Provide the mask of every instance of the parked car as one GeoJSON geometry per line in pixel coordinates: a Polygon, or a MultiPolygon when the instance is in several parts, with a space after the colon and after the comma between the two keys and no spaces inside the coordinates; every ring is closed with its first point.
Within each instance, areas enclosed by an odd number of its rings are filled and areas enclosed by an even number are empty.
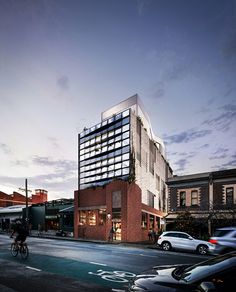
{"type": "Polygon", "coordinates": [[[214,254],[221,254],[226,253],[231,251],[236,250],[236,227],[223,227],[225,228],[220,228],[216,229],[213,235],[210,239],[209,242],[213,244],[214,246],[214,248],[212,252],[214,254]]]}
{"type": "Polygon", "coordinates": [[[155,266],[150,270],[146,271],[139,275],[133,278],[129,284],[128,291],[147,291],[151,292],[160,291],[211,291],[225,291],[223,292],[235,291],[236,259],[236,252],[232,252],[224,255],[217,256],[209,260],[193,265],[190,264],[182,265],[155,266]]]}
{"type": "Polygon", "coordinates": [[[195,251],[202,255],[204,255],[214,248],[214,245],[208,242],[203,240],[199,240],[194,238],[188,234],[184,232],[174,231],[166,231],[161,234],[158,239],[157,243],[163,250],[168,251],[172,249],[179,249],[189,251],[195,251]]]}
{"type": "Polygon", "coordinates": [[[56,232],[56,236],[66,237],[67,235],[67,233],[63,230],[59,230],[56,232]]]}

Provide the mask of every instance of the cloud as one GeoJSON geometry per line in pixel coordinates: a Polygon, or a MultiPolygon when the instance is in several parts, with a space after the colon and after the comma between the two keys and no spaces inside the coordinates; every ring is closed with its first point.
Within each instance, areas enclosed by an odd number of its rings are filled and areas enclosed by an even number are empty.
{"type": "Polygon", "coordinates": [[[231,160],[228,162],[224,164],[221,165],[224,167],[229,168],[236,167],[236,159],[232,159],[234,160],[231,160]]]}
{"type": "Polygon", "coordinates": [[[64,90],[68,90],[69,88],[69,78],[67,76],[63,75],[64,76],[60,76],[57,80],[57,85],[58,85],[60,89],[64,90]]]}
{"type": "Polygon", "coordinates": [[[236,167],[236,153],[232,155],[231,154],[230,160],[226,163],[222,164],[223,167],[228,168],[236,167]]]}
{"type": "Polygon", "coordinates": [[[209,157],[210,160],[221,159],[225,158],[229,155],[228,154],[229,149],[225,148],[218,148],[213,154],[211,157],[209,157]]]}
{"type": "Polygon", "coordinates": [[[224,48],[223,47],[223,51],[224,55],[228,58],[231,58],[236,57],[236,34],[235,32],[233,36],[232,34],[232,36],[227,42],[224,48]]]}
{"type": "MultiPolygon", "coordinates": [[[[58,197],[62,198],[63,197],[73,197],[73,193],[76,188],[77,190],[78,180],[77,175],[71,175],[69,176],[65,174],[57,173],[50,173],[52,174],[40,175],[33,176],[28,178],[28,188],[33,191],[34,189],[41,188],[47,190],[50,198],[50,191],[54,193],[58,193],[58,197]],[[68,194],[68,190],[70,190],[69,192],[68,194]]],[[[0,176],[0,185],[13,189],[14,191],[18,191],[18,187],[24,187],[25,177],[18,177],[0,176]]]]}
{"type": "Polygon", "coordinates": [[[210,144],[206,144],[208,143],[202,145],[198,148],[200,149],[204,149],[209,148],[210,144]]]}
{"type": "Polygon", "coordinates": [[[185,159],[180,159],[175,162],[174,161],[174,165],[178,166],[177,167],[177,169],[175,171],[180,173],[185,171],[186,169],[186,167],[189,163],[188,159],[184,158],[185,159]]]}
{"type": "Polygon", "coordinates": [[[158,99],[163,97],[165,94],[165,87],[163,82],[158,82],[156,83],[158,84],[154,85],[153,94],[152,93],[153,98],[154,98],[158,99]]]}
{"type": "Polygon", "coordinates": [[[198,130],[190,129],[186,131],[184,131],[182,132],[174,135],[164,136],[164,140],[167,144],[171,145],[170,144],[186,143],[206,136],[210,134],[211,134],[212,131],[210,130],[198,130]]]}
{"type": "Polygon", "coordinates": [[[57,138],[53,137],[47,137],[51,144],[52,144],[53,148],[58,149],[60,148],[57,138]]]}
{"type": "Polygon", "coordinates": [[[230,156],[228,154],[229,158],[228,162],[223,163],[219,165],[215,165],[211,168],[214,170],[222,170],[226,169],[235,168],[236,166],[236,153],[230,156]]]}
{"type": "Polygon", "coordinates": [[[137,0],[137,6],[138,14],[141,16],[143,14],[144,4],[145,6],[144,0],[137,0]]]}
{"type": "Polygon", "coordinates": [[[219,108],[219,109],[221,112],[217,117],[203,121],[203,125],[215,126],[213,127],[219,130],[225,132],[229,130],[232,125],[236,122],[236,105],[232,104],[228,104],[219,108]]]}
{"type": "Polygon", "coordinates": [[[68,160],[54,160],[49,157],[47,157],[33,156],[32,162],[37,165],[45,166],[49,166],[54,168],[56,172],[60,172],[62,174],[64,173],[69,174],[74,173],[76,172],[78,168],[77,163],[76,161],[68,160]]]}
{"type": "Polygon", "coordinates": [[[4,143],[0,143],[0,150],[1,150],[6,154],[10,154],[11,152],[11,150],[9,146],[4,143]]]}
{"type": "Polygon", "coordinates": [[[175,173],[177,172],[179,175],[184,174],[185,170],[186,172],[187,166],[190,162],[190,158],[195,157],[197,154],[197,152],[171,152],[167,154],[171,156],[172,156],[172,165],[174,166],[173,168],[175,173]]]}
{"type": "Polygon", "coordinates": [[[15,160],[17,161],[12,161],[12,164],[18,166],[27,167],[28,166],[28,162],[23,160],[15,160]]]}

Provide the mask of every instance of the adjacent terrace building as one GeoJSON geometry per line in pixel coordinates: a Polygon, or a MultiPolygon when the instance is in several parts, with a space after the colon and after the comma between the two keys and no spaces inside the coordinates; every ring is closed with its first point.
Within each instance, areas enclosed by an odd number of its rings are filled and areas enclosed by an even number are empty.
{"type": "Polygon", "coordinates": [[[161,228],[161,220],[167,211],[167,188],[166,183],[167,177],[171,177],[172,171],[166,159],[164,142],[154,135],[149,118],[138,95],[134,95],[102,113],[101,122],[90,128],[85,128],[83,132],[78,135],[78,189],[74,195],[74,236],[95,239],[107,240],[112,226],[116,229],[115,239],[130,242],[147,240],[149,228],[157,230],[161,228]]]}
{"type": "Polygon", "coordinates": [[[196,227],[199,226],[197,231],[201,234],[205,232],[212,234],[213,229],[217,227],[223,226],[236,225],[236,169],[229,169],[227,170],[216,171],[189,175],[177,176],[168,179],[169,195],[169,211],[166,217],[167,229],[171,229],[174,228],[174,223],[178,215],[186,211],[190,213],[194,220],[196,227]]]}

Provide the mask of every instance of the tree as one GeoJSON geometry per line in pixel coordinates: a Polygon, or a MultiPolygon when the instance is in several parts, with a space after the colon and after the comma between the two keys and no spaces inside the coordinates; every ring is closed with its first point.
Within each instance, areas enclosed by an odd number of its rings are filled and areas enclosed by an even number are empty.
{"type": "Polygon", "coordinates": [[[186,211],[181,213],[177,216],[177,217],[175,221],[175,230],[176,230],[188,233],[191,235],[195,235],[195,226],[194,219],[191,215],[190,212],[186,211]]]}

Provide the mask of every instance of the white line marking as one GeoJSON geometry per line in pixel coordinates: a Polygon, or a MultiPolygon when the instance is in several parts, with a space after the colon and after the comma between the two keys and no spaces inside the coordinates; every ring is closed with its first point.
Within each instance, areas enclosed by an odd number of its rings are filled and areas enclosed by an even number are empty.
{"type": "Polygon", "coordinates": [[[107,264],[105,264],[94,262],[90,262],[88,263],[93,264],[103,266],[107,266],[107,264]]]}
{"type": "Polygon", "coordinates": [[[43,271],[41,269],[33,268],[35,267],[26,266],[26,268],[37,271],[43,271]]]}

